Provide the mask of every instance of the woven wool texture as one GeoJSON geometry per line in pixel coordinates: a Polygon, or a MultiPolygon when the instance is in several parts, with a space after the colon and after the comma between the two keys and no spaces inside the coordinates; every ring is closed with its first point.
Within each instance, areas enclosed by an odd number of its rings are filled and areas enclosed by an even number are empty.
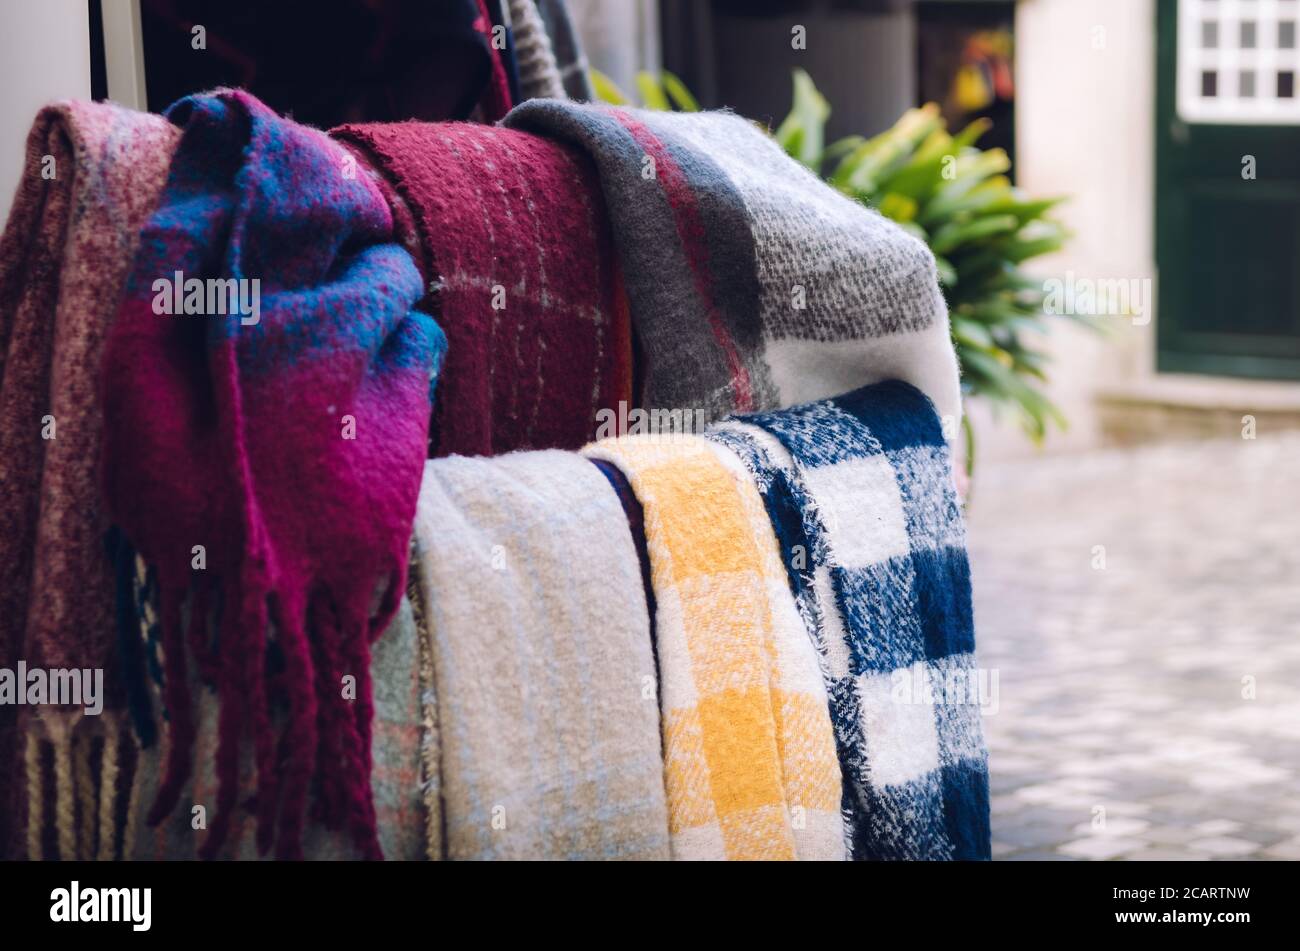
{"type": "Polygon", "coordinates": [[[457,859],[668,859],[668,822],[653,658],[639,563],[619,498],[601,473],[579,454],[545,450],[483,459],[453,457],[427,463],[416,524],[416,562],[431,668],[426,689],[426,775],[431,857],[457,859]]]}
{"type": "Polygon", "coordinates": [[[540,98],[568,99],[545,25],[534,0],[509,0],[509,11],[523,99],[540,98]]]}
{"type": "Polygon", "coordinates": [[[537,0],[537,11],[542,17],[555,59],[560,72],[560,82],[564,83],[565,99],[587,101],[595,97],[591,88],[590,65],[582,48],[582,41],[573,25],[565,0],[537,0]]]}
{"type": "Polygon", "coordinates": [[[768,409],[823,398],[872,382],[895,377],[915,384],[933,399],[941,414],[960,418],[957,366],[933,255],[924,244],[887,219],[840,194],[787,155],[755,125],[729,112],[669,113],[534,99],[514,109],[503,124],[579,145],[595,159],[612,220],[637,334],[647,359],[642,404],[652,408],[704,409],[711,420],[730,412],[768,409]]]}
{"type": "Polygon", "coordinates": [[[473,23],[475,30],[481,34],[489,52],[489,72],[487,82],[477,108],[478,118],[487,123],[496,123],[508,113],[513,104],[507,68],[502,54],[494,43],[493,28],[496,24],[491,12],[494,6],[501,13],[498,0],[472,0],[478,7],[478,16],[473,23]]]}
{"type": "Polygon", "coordinates": [[[202,854],[219,853],[235,814],[241,737],[251,735],[257,766],[258,847],[288,858],[298,855],[309,789],[315,783],[314,809],[331,828],[346,826],[363,855],[380,856],[369,780],[373,702],[369,650],[400,604],[426,446],[432,381],[446,343],[434,321],[411,308],[422,293],[421,275],[408,253],[392,241],[393,221],[384,196],[366,177],[348,174],[349,154],[325,134],[280,118],[247,93],[223,90],[181,100],[167,111],[182,133],[158,210],[145,225],[132,275],[105,347],[101,390],[106,419],[102,472],[110,516],[157,573],[164,654],[168,764],[149,820],[159,822],[174,806],[191,771],[196,724],[187,682],[187,661],[213,673],[221,702],[216,770],[219,782],[202,854]],[[188,279],[259,280],[260,315],[254,324],[223,314],[160,316],[158,280],[173,281],[177,271],[188,279]],[[290,717],[278,737],[269,718],[273,699],[287,703],[290,717]],[[356,676],[356,700],[346,700],[338,686],[344,673],[356,676]],[[268,678],[268,629],[272,626],[277,670],[268,678]],[[204,623],[219,601],[219,632],[204,623]],[[182,606],[188,594],[193,625],[184,628],[182,606]]]}
{"type": "Polygon", "coordinates": [[[594,98],[589,72],[590,66],[583,50],[581,40],[571,20],[566,0],[537,0],[536,5],[544,23],[568,99],[587,101],[594,98]]]}
{"type": "MultiPolygon", "coordinates": [[[[104,418],[95,396],[96,373],[104,337],[135,253],[140,226],[156,205],[178,132],[161,117],[132,112],[110,104],[60,102],[39,112],[28,135],[24,168],[0,246],[0,666],[13,669],[17,659],[44,668],[111,668],[113,585],[103,547],[104,522],[95,470],[104,418]]],[[[0,857],[7,855],[12,819],[23,820],[26,803],[10,799],[24,785],[14,740],[20,709],[8,704],[0,707],[0,857]]]]}
{"type": "Polygon", "coordinates": [[[601,459],[591,459],[592,463],[600,470],[615,491],[623,508],[638,557],[649,619],[652,631],[655,623],[655,605],[650,570],[649,554],[646,545],[644,526],[644,511],[624,473],[614,464],[601,459]]]}
{"type": "Polygon", "coordinates": [[[439,406],[435,414],[435,454],[489,455],[519,449],[577,448],[595,436],[598,411],[631,399],[631,322],[622,299],[604,203],[591,163],[580,152],[525,133],[468,124],[399,123],[341,127],[333,135],[359,148],[385,174],[413,220],[419,246],[412,248],[435,292],[427,304],[447,333],[450,353],[439,383],[439,406]]]}
{"type": "MultiPolygon", "coordinates": [[[[423,807],[420,786],[421,705],[418,672],[419,633],[410,600],[404,598],[400,609],[371,654],[371,677],[375,690],[374,763],[369,777],[377,814],[380,845],[386,858],[412,860],[423,859],[425,848],[423,807]]],[[[191,678],[196,710],[196,768],[182,795],[182,806],[158,827],[147,828],[145,814],[164,778],[165,758],[157,746],[140,754],[139,785],[127,823],[137,830],[132,837],[133,848],[128,857],[138,860],[179,860],[196,858],[203,838],[192,827],[192,804],[211,805],[219,788],[214,766],[219,739],[220,706],[215,692],[191,678]]],[[[258,855],[254,836],[255,812],[246,807],[256,789],[255,764],[250,750],[241,754],[240,773],[241,804],[219,857],[225,859],[257,859],[258,855]]],[[[364,857],[350,840],[312,821],[303,832],[303,856],[310,860],[353,859],[364,857]]]]}
{"type": "MultiPolygon", "coordinates": [[[[487,6],[494,34],[500,37],[501,50],[495,52],[498,63],[504,68],[510,105],[524,100],[520,90],[520,71],[516,56],[516,39],[507,0],[487,0],[487,6]]],[[[501,116],[489,120],[480,114],[479,121],[497,122],[501,116]]],[[[420,116],[421,120],[428,121],[427,117],[420,116]]]]}
{"type": "Polygon", "coordinates": [[[845,786],[845,811],[856,859],[988,859],[990,850],[987,757],[980,721],[980,699],[974,664],[974,633],[964,528],[952,485],[950,458],[931,402],[910,384],[888,382],[787,411],[740,417],[717,425],[708,436],[742,458],[762,492],[801,611],[820,650],[845,786]]]}
{"type": "Polygon", "coordinates": [[[698,436],[636,436],[593,443],[583,453],[616,464],[627,476],[642,505],[656,609],[655,624],[666,782],[675,860],[843,859],[847,853],[840,811],[842,782],[816,652],[799,617],[777,556],[776,543],[759,497],[739,462],[698,436]]]}

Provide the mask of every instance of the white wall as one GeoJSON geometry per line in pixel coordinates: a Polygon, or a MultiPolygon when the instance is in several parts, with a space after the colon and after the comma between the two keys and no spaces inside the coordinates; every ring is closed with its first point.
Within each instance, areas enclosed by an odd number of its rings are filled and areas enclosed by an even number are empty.
{"type": "MultiPolygon", "coordinates": [[[[1016,17],[1016,104],[1018,183],[1033,195],[1071,195],[1058,214],[1075,233],[1065,252],[1032,262],[1032,272],[1047,278],[1073,271],[1077,278],[1154,278],[1154,158],[1155,0],[1021,0],[1016,17]]],[[[1048,340],[1054,358],[1049,392],[1072,421],[1068,433],[1049,435],[1047,450],[1077,449],[1096,444],[1098,433],[1093,397],[1099,388],[1150,373],[1154,321],[1142,329],[1121,318],[1110,318],[1114,334],[1104,339],[1065,325],[1048,340]]],[[[1023,455],[1034,450],[1011,424],[991,425],[981,407],[973,408],[983,458],[1023,455]]]]}
{"type": "Polygon", "coordinates": [[[85,0],[0,0],[0,221],[7,220],[10,204],[22,170],[26,138],[34,116],[41,106],[52,100],[67,98],[90,98],[90,79],[88,6],[85,0]]]}

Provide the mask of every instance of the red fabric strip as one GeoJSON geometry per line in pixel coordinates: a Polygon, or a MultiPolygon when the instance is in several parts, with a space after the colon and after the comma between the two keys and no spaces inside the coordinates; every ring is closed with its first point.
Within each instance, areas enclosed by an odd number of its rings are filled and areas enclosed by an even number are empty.
{"type": "Polygon", "coordinates": [[[711,329],[725,356],[730,371],[736,411],[750,411],[755,408],[750,378],[719,310],[710,267],[706,234],[689,181],[664,144],[645,126],[624,111],[614,109],[613,114],[654,161],[656,176],[673,211],[678,234],[691,267],[696,290],[706,308],[711,329]]]}

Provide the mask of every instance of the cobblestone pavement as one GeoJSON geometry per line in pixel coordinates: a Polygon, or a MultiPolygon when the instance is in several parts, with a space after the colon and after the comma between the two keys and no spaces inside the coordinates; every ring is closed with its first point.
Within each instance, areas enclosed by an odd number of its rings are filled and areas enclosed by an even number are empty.
{"type": "Polygon", "coordinates": [[[991,755],[993,857],[997,859],[1300,859],[1300,433],[1261,435],[1257,438],[1053,457],[981,467],[968,511],[980,665],[998,673],[997,705],[983,718],[991,755]]]}

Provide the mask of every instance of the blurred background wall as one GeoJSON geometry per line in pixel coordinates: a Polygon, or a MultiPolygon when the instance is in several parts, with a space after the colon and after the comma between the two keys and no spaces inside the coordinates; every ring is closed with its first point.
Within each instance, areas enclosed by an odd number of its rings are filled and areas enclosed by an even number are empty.
{"type": "Polygon", "coordinates": [[[665,68],[680,76],[705,104],[725,105],[750,118],[774,125],[781,121],[789,104],[791,70],[802,67],[813,75],[821,93],[835,105],[826,129],[829,140],[864,130],[886,128],[917,99],[917,41],[915,12],[909,0],[816,0],[801,2],[778,0],[661,0],[665,68]],[[792,41],[794,28],[802,28],[807,43],[798,48],[792,41]]]}
{"type": "Polygon", "coordinates": [[[5,11],[5,28],[0,31],[0,184],[0,221],[7,220],[15,183],[21,173],[27,132],[38,109],[51,100],[89,97],[91,89],[89,46],[89,12],[85,0],[40,0],[36,2],[16,2],[8,0],[5,11]]]}
{"type": "MultiPolygon", "coordinates": [[[[1154,0],[1024,0],[1016,5],[1016,182],[1032,194],[1071,196],[1056,212],[1074,234],[1065,252],[1033,261],[1030,269],[1045,279],[1071,272],[1094,277],[1151,279],[1154,289],[1154,0]]],[[[1108,319],[1104,337],[1061,320],[1045,346],[1053,356],[1047,393],[1066,413],[1070,429],[1050,434],[1044,448],[1050,451],[1080,450],[1105,442],[1098,396],[1153,372],[1152,345],[1155,321],[1140,327],[1122,318],[1108,319]]],[[[977,402],[970,406],[982,436],[981,451],[990,458],[1023,455],[1038,451],[1011,426],[988,425],[988,408],[977,402]]]]}

